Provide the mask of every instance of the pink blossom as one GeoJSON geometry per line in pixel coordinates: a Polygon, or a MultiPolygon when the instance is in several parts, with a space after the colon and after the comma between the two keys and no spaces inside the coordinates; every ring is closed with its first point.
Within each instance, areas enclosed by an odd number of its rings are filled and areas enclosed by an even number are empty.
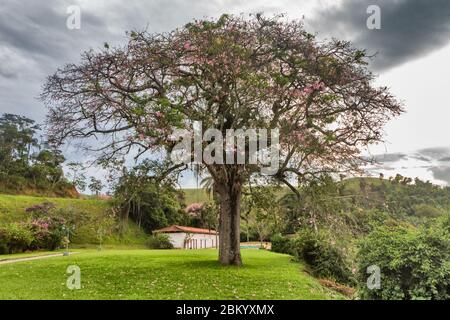
{"type": "Polygon", "coordinates": [[[304,92],[298,89],[294,89],[296,90],[293,90],[292,95],[293,96],[298,98],[303,96],[304,94],[304,92]]]}
{"type": "Polygon", "coordinates": [[[319,82],[314,84],[312,85],[314,86],[312,86],[314,90],[320,90],[324,89],[325,86],[323,82],[319,82]]]}
{"type": "Polygon", "coordinates": [[[204,205],[202,204],[204,203],[193,203],[186,207],[185,211],[188,213],[196,213],[202,210],[204,205]]]}
{"type": "Polygon", "coordinates": [[[303,89],[303,92],[307,94],[312,93],[314,91],[313,88],[309,87],[307,87],[303,89]]]}
{"type": "Polygon", "coordinates": [[[189,50],[191,46],[191,44],[188,40],[187,43],[186,41],[183,47],[185,50],[189,50]]]}
{"type": "Polygon", "coordinates": [[[177,141],[176,137],[173,135],[169,135],[167,138],[168,141],[173,142],[177,141]]]}

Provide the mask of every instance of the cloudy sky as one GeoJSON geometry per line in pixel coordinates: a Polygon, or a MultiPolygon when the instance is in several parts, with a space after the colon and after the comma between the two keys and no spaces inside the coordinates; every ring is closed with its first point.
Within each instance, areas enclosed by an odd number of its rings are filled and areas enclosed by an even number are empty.
{"type": "MultiPolygon", "coordinates": [[[[0,113],[6,112],[21,114],[42,122],[45,116],[45,109],[37,99],[45,78],[65,63],[78,61],[81,51],[99,48],[107,41],[111,46],[125,43],[125,31],[135,29],[159,32],[171,30],[195,18],[214,17],[224,13],[250,13],[263,12],[267,14],[284,13],[291,19],[304,19],[307,30],[318,33],[319,38],[335,37],[353,41],[356,46],[377,54],[371,65],[372,70],[379,75],[377,84],[390,87],[393,93],[404,103],[407,112],[386,126],[386,143],[373,147],[370,151],[381,163],[371,172],[392,175],[397,172],[413,177],[417,176],[442,184],[450,184],[450,107],[447,96],[450,89],[450,29],[450,1],[446,0],[345,0],[337,1],[315,0],[248,0],[244,1],[230,0],[66,0],[0,0],[0,113]],[[76,4],[81,10],[81,29],[67,29],[68,8],[76,4]],[[371,13],[366,13],[369,5],[378,5],[381,13],[380,29],[368,29],[366,22],[371,13]]],[[[183,186],[195,186],[192,176],[186,175],[183,186]]]]}

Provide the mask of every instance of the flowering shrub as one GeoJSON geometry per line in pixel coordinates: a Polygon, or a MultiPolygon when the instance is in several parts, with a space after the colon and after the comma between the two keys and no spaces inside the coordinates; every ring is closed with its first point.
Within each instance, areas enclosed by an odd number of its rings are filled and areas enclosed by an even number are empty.
{"type": "Polygon", "coordinates": [[[27,213],[31,213],[34,216],[40,216],[45,215],[43,216],[50,214],[53,209],[55,209],[55,205],[53,203],[49,202],[45,202],[41,204],[34,205],[30,207],[25,210],[27,213]]]}
{"type": "Polygon", "coordinates": [[[33,236],[29,229],[25,226],[17,223],[12,223],[4,226],[0,226],[0,254],[10,254],[14,253],[23,252],[28,249],[30,245],[33,240],[33,236]]]}
{"type": "Polygon", "coordinates": [[[65,219],[58,217],[47,217],[45,218],[38,218],[33,220],[29,223],[31,231],[33,235],[33,240],[31,244],[31,249],[43,249],[54,250],[61,247],[62,243],[63,237],[66,236],[64,227],[66,223],[65,219]]]}
{"type": "Polygon", "coordinates": [[[189,215],[194,215],[194,216],[198,214],[202,210],[204,206],[203,203],[193,203],[189,205],[188,205],[185,210],[189,215]]]}

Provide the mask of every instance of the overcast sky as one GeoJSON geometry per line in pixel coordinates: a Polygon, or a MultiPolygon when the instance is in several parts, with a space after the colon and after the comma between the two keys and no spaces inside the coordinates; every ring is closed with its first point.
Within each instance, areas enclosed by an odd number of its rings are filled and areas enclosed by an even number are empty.
{"type": "MultiPolygon", "coordinates": [[[[377,55],[370,67],[378,75],[377,84],[390,87],[393,93],[404,102],[407,112],[387,125],[386,132],[387,143],[370,149],[373,154],[388,154],[377,158],[384,163],[374,170],[390,174],[397,172],[412,176],[419,176],[442,184],[450,182],[450,107],[448,102],[450,58],[450,0],[394,0],[388,1],[344,0],[340,1],[302,0],[263,1],[259,0],[236,1],[232,0],[91,0],[87,1],[63,0],[0,0],[0,113],[7,112],[25,115],[41,123],[45,116],[45,109],[36,98],[46,77],[68,62],[78,62],[81,51],[99,48],[106,42],[113,46],[125,43],[125,31],[146,28],[153,32],[169,31],[195,18],[214,17],[224,13],[251,13],[262,12],[266,14],[285,13],[287,17],[304,19],[308,31],[317,32],[320,38],[334,37],[353,41],[355,45],[377,55]],[[381,29],[369,30],[366,25],[368,5],[379,5],[381,12],[381,29]],[[81,9],[81,29],[69,30],[65,24],[68,17],[67,8],[72,5],[78,5],[81,9]]],[[[193,179],[188,175],[183,182],[183,186],[194,186],[193,179]]]]}

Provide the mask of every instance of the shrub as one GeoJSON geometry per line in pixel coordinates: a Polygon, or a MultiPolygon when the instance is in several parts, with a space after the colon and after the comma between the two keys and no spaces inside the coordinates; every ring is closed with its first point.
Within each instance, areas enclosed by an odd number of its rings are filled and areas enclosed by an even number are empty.
{"type": "Polygon", "coordinates": [[[46,216],[50,214],[52,210],[56,209],[55,208],[55,206],[53,203],[49,202],[44,202],[41,204],[37,204],[32,206],[25,209],[26,212],[31,214],[33,216],[46,216]]]}
{"type": "Polygon", "coordinates": [[[338,282],[348,284],[354,284],[355,281],[350,264],[342,249],[330,238],[328,233],[324,231],[315,232],[310,229],[302,229],[297,235],[292,247],[294,256],[300,260],[304,261],[309,265],[316,276],[326,278],[332,279],[338,282]]]}
{"type": "Polygon", "coordinates": [[[149,238],[146,242],[147,247],[151,249],[172,249],[173,245],[170,240],[168,236],[164,234],[157,233],[153,235],[149,237],[149,238]]]}
{"type": "Polygon", "coordinates": [[[62,246],[62,240],[67,234],[65,227],[65,219],[58,217],[48,217],[44,218],[39,218],[35,219],[30,222],[30,229],[33,235],[33,240],[31,244],[31,248],[35,250],[38,249],[44,249],[53,250],[57,249],[62,246]]]}
{"type": "Polygon", "coordinates": [[[293,250],[292,245],[293,247],[293,242],[290,238],[283,236],[280,234],[275,234],[271,239],[271,250],[275,252],[288,254],[292,254],[293,250]]]}
{"type": "Polygon", "coordinates": [[[42,249],[53,250],[57,249],[62,246],[62,241],[64,236],[67,236],[66,219],[64,218],[65,212],[56,209],[55,203],[47,202],[42,202],[44,203],[33,205],[25,210],[30,216],[28,226],[33,235],[33,240],[30,246],[32,250],[42,249]]]}
{"type": "Polygon", "coordinates": [[[12,253],[22,252],[26,251],[29,247],[33,240],[33,236],[29,229],[21,224],[13,223],[0,227],[0,253],[4,254],[7,253],[13,254],[12,253]]]}
{"type": "Polygon", "coordinates": [[[400,300],[419,299],[450,299],[450,238],[448,230],[447,220],[443,219],[440,223],[428,228],[416,229],[411,227],[399,226],[380,227],[375,230],[359,243],[358,259],[359,263],[360,294],[363,299],[396,299],[400,300]],[[368,289],[366,283],[367,278],[366,269],[373,264],[379,267],[381,272],[381,284],[380,289],[368,289]]]}
{"type": "Polygon", "coordinates": [[[418,205],[414,205],[412,209],[413,209],[414,215],[418,217],[422,217],[433,218],[438,217],[442,214],[440,210],[438,208],[425,204],[420,204],[418,205]]]}

